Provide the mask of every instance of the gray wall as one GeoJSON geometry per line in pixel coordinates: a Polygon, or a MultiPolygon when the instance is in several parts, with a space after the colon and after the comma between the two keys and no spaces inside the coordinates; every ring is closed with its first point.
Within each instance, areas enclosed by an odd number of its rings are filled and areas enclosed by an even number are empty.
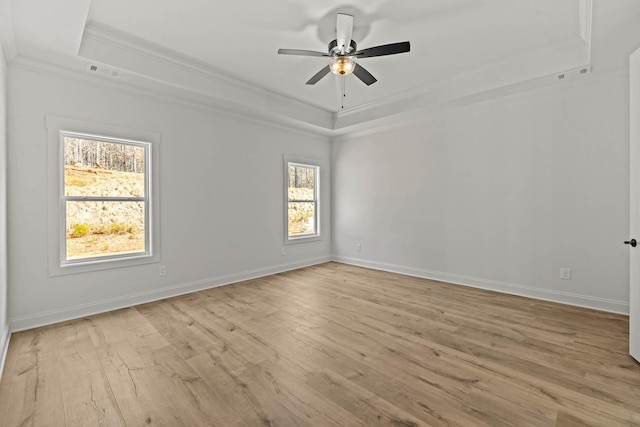
{"type": "MultiPolygon", "coordinates": [[[[26,65],[9,65],[9,123],[5,126],[4,108],[0,113],[0,162],[8,162],[8,187],[0,173],[0,228],[9,223],[8,247],[0,240],[0,297],[4,297],[9,283],[9,321],[15,330],[319,262],[334,256],[339,260],[459,283],[622,312],[628,311],[628,249],[620,243],[629,236],[628,102],[628,56],[640,43],[639,8],[636,1],[595,2],[592,47],[593,74],[537,91],[426,114],[414,121],[399,116],[392,129],[380,129],[337,139],[332,143],[326,138],[113,88],[26,65]],[[167,265],[167,276],[159,277],[157,264],[54,277],[48,275],[46,239],[52,231],[47,228],[47,154],[44,121],[48,114],[159,132],[162,136],[160,165],[161,263],[167,265]],[[286,255],[282,257],[283,225],[282,157],[285,153],[317,158],[323,168],[322,241],[286,247],[286,255]],[[573,269],[572,281],[559,280],[560,267],[573,269]],[[255,170],[255,174],[237,173],[243,169],[255,170]],[[5,264],[8,257],[10,267],[7,280],[5,264]]],[[[5,303],[0,304],[0,325],[6,330],[5,303]]]]}
{"type": "Polygon", "coordinates": [[[7,162],[7,127],[6,123],[7,117],[7,70],[4,52],[0,43],[0,374],[5,358],[5,353],[8,345],[9,331],[7,305],[8,296],[7,275],[7,162]]]}
{"type": "Polygon", "coordinates": [[[126,92],[50,74],[11,66],[8,71],[11,84],[8,160],[9,167],[8,219],[12,232],[9,236],[10,321],[15,330],[212,286],[328,260],[330,256],[330,143],[328,139],[184,105],[126,92]],[[160,215],[161,263],[167,265],[167,276],[159,277],[157,264],[54,277],[48,275],[46,238],[53,230],[47,230],[47,144],[44,123],[46,114],[160,132],[160,215]],[[283,157],[287,153],[318,159],[322,168],[322,228],[325,237],[321,241],[286,246],[286,256],[281,256],[284,238],[284,200],[283,157]]]}
{"type": "Polygon", "coordinates": [[[622,245],[629,228],[629,134],[628,73],[597,74],[540,91],[448,110],[392,130],[336,140],[333,147],[334,255],[343,261],[497,290],[621,312],[628,312],[628,248],[622,245]],[[559,280],[560,267],[572,268],[572,280],[559,280]]]}
{"type": "Polygon", "coordinates": [[[332,149],[334,193],[333,215],[334,256],[343,261],[528,296],[625,313],[629,310],[629,250],[621,243],[629,237],[629,55],[640,46],[640,5],[633,0],[594,1],[591,46],[592,73],[535,90],[495,99],[488,93],[477,96],[482,102],[459,106],[403,123],[399,117],[394,128],[334,140],[332,149]],[[560,280],[559,269],[572,268],[572,280],[560,280]]]}

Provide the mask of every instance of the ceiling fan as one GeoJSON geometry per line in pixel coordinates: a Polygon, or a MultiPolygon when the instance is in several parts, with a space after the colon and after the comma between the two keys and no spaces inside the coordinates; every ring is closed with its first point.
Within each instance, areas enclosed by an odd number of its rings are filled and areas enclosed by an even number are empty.
{"type": "Polygon", "coordinates": [[[378,80],[355,60],[359,59],[410,52],[410,45],[408,41],[377,46],[357,51],[357,43],[352,39],[353,23],[353,16],[339,13],[337,17],[336,28],[336,39],[329,43],[327,53],[314,51],[294,49],[279,49],[278,54],[320,57],[330,57],[330,63],[309,79],[305,84],[310,85],[315,84],[330,72],[339,75],[345,76],[352,73],[368,86],[374,83],[378,80]]]}

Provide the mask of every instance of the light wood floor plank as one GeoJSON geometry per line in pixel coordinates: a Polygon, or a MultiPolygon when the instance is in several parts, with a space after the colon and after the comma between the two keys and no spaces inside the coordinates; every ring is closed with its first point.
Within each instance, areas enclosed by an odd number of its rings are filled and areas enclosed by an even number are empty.
{"type": "Polygon", "coordinates": [[[0,387],[0,424],[9,426],[144,426],[343,426],[399,425],[404,426],[640,426],[640,365],[628,356],[628,317],[334,263],[328,263],[23,332],[13,334],[0,387]]]}
{"type": "Polygon", "coordinates": [[[238,426],[244,424],[238,415],[232,412],[217,396],[211,388],[188,364],[173,347],[167,347],[141,354],[142,358],[151,369],[151,374],[154,379],[156,389],[162,391],[167,399],[172,401],[176,412],[186,421],[185,425],[221,425],[238,426]]]}
{"type": "Polygon", "coordinates": [[[121,412],[126,425],[137,426],[137,425],[166,426],[187,425],[186,421],[180,415],[180,410],[174,406],[171,398],[159,388],[154,379],[154,374],[135,350],[135,344],[126,341],[110,344],[102,349],[99,353],[100,360],[121,412]]]}
{"type": "Polygon", "coordinates": [[[429,425],[369,391],[328,369],[324,368],[315,373],[307,382],[310,386],[324,394],[328,398],[341,406],[362,420],[369,426],[426,426],[429,425]]]}
{"type": "Polygon", "coordinates": [[[70,426],[124,426],[125,423],[107,377],[100,362],[97,350],[92,341],[86,320],[81,319],[69,323],[63,327],[56,329],[56,339],[58,343],[58,364],[55,369],[59,372],[63,405],[65,416],[66,424],[70,426]]]}
{"type": "MultiPolygon", "coordinates": [[[[3,377],[0,381],[0,397],[5,396],[11,396],[11,386],[13,381],[13,377],[12,375],[15,371],[15,366],[18,359],[17,355],[18,341],[23,334],[15,333],[11,339],[11,344],[8,349],[4,367],[3,370],[4,372],[3,377]],[[11,374],[5,374],[9,371],[11,374]]],[[[0,399],[0,414],[8,417],[9,411],[9,398],[0,399]]],[[[14,392],[15,394],[19,392],[14,392]]]]}
{"type": "Polygon", "coordinates": [[[16,374],[11,384],[11,393],[22,396],[5,412],[11,416],[9,423],[19,425],[46,425],[47,423],[64,425],[65,421],[63,406],[59,373],[57,369],[56,344],[54,331],[56,327],[51,327],[26,332],[17,337],[15,349],[15,364],[12,368],[16,374]]]}

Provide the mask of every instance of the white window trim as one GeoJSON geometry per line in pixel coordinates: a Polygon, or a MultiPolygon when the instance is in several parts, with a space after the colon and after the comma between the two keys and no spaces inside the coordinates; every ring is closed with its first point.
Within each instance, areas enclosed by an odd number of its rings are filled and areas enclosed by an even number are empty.
{"type": "Polygon", "coordinates": [[[89,272],[106,269],[119,268],[160,262],[159,209],[158,173],[160,133],[127,128],[111,125],[56,116],[46,116],[48,168],[48,241],[49,275],[54,276],[89,272]],[[145,213],[146,227],[149,231],[146,235],[145,252],[127,255],[109,256],[69,261],[65,260],[66,237],[64,228],[65,220],[65,205],[62,164],[63,146],[61,141],[64,133],[88,139],[92,138],[119,143],[136,144],[142,142],[149,144],[149,157],[148,172],[145,177],[145,184],[148,197],[148,208],[145,213]]]}
{"type": "Polygon", "coordinates": [[[97,197],[65,196],[64,172],[61,167],[59,174],[61,221],[59,229],[60,237],[59,236],[61,258],[60,262],[62,266],[112,261],[118,259],[127,259],[141,257],[148,257],[152,255],[152,231],[148,226],[153,215],[151,207],[151,181],[150,176],[152,152],[152,143],[144,141],[137,141],[101,135],[95,135],[63,130],[59,132],[60,153],[59,158],[59,164],[64,166],[64,139],[67,137],[141,147],[145,150],[145,168],[144,197],[132,197],[118,198],[102,196],[97,197]],[[88,257],[70,260],[66,258],[67,240],[66,232],[67,228],[66,215],[67,202],[72,201],[118,201],[118,199],[125,201],[132,201],[143,202],[145,206],[145,216],[144,220],[145,228],[145,250],[135,253],[88,257]]]}
{"type": "Polygon", "coordinates": [[[322,169],[318,160],[297,156],[283,155],[283,168],[284,174],[283,178],[284,184],[284,244],[286,245],[302,243],[322,240],[321,221],[320,186],[322,169]],[[289,205],[288,195],[289,175],[288,168],[291,163],[299,166],[316,168],[315,178],[314,195],[315,206],[314,225],[315,234],[310,235],[295,236],[293,237],[289,236],[288,227],[288,203],[289,205]]]}

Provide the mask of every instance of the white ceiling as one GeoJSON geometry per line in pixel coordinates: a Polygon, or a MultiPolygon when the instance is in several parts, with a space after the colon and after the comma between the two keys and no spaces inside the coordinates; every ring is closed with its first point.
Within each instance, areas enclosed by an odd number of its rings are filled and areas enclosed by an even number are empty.
{"type": "Polygon", "coordinates": [[[496,0],[480,2],[476,0],[350,1],[304,1],[296,0],[213,2],[205,0],[162,1],[154,0],[125,1],[93,0],[90,14],[90,19],[207,63],[229,74],[276,92],[334,111],[340,108],[339,88],[341,77],[325,78],[315,86],[304,85],[305,81],[328,63],[326,58],[277,56],[279,47],[326,51],[327,44],[335,38],[336,13],[345,11],[354,15],[354,38],[360,48],[408,40],[412,43],[412,52],[396,56],[361,60],[361,64],[366,67],[380,80],[369,88],[353,77],[347,79],[347,105],[352,106],[383,99],[391,95],[442,81],[451,76],[577,40],[580,36],[578,13],[579,0],[496,0]]]}
{"type": "Polygon", "coordinates": [[[333,130],[393,114],[400,102],[406,104],[428,100],[442,102],[586,66],[590,63],[591,23],[591,0],[351,0],[335,1],[288,0],[216,2],[204,0],[0,0],[8,8],[17,54],[80,70],[94,63],[119,72],[121,83],[184,92],[201,101],[217,99],[232,109],[272,109],[276,113],[318,128],[333,130]],[[338,12],[354,15],[353,38],[361,49],[387,43],[411,41],[411,52],[392,56],[363,59],[359,61],[379,80],[369,88],[352,76],[345,78],[346,96],[341,109],[342,78],[330,74],[313,87],[304,82],[328,63],[326,58],[277,55],[278,47],[325,51],[328,43],[335,38],[335,17],[338,12]]]}

